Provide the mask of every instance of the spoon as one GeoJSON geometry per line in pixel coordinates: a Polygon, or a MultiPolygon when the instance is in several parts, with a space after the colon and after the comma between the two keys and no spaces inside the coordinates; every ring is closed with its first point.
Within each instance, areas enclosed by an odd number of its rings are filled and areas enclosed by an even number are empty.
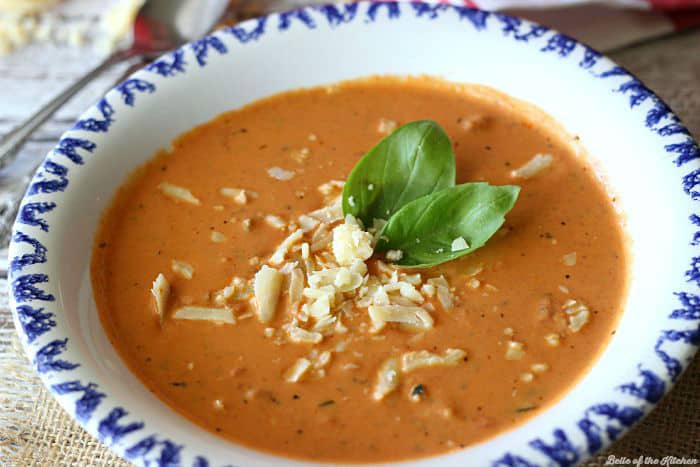
{"type": "Polygon", "coordinates": [[[0,139],[0,167],[5,166],[15,158],[20,148],[31,134],[64,104],[90,81],[107,69],[118,63],[140,56],[155,56],[198,38],[209,32],[224,14],[229,3],[229,0],[147,0],[140,9],[134,21],[131,44],[114,52],[101,63],[39,110],[20,125],[0,139]]]}

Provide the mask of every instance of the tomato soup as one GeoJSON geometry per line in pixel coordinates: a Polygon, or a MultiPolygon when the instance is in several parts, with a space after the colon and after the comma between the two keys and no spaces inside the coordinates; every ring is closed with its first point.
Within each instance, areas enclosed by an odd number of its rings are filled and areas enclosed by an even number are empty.
{"type": "MultiPolygon", "coordinates": [[[[623,220],[610,193],[576,141],[539,110],[484,87],[451,84],[427,78],[378,77],[276,95],[222,115],[187,132],[137,170],[117,193],[96,234],[92,265],[92,282],[101,320],[114,347],[145,386],[176,411],[208,431],[242,445],[288,457],[319,461],[372,463],[424,457],[461,449],[513,428],[553,404],[586,373],[613,334],[625,300],[628,261],[623,220]],[[520,193],[504,224],[482,248],[453,261],[417,269],[392,265],[402,252],[372,255],[373,230],[339,213],[338,198],[349,173],[366,152],[402,124],[429,119],[443,127],[454,148],[457,181],[520,186],[520,193]],[[354,247],[343,250],[346,236],[354,247]]],[[[467,249],[469,239],[459,238],[452,244],[467,249]]]]}

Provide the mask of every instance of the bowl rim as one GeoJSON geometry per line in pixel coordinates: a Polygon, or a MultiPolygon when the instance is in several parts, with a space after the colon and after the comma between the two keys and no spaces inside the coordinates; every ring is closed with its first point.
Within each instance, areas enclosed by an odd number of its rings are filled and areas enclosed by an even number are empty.
{"type": "MultiPolygon", "coordinates": [[[[139,443],[129,446],[119,442],[122,435],[141,431],[151,433],[145,421],[131,424],[126,432],[115,423],[129,411],[120,404],[109,414],[114,418],[112,428],[99,426],[80,414],[80,400],[89,399],[95,404],[105,403],[111,397],[97,383],[72,381],[68,375],[81,365],[59,358],[68,346],[69,335],[56,336],[53,330],[61,305],[40,287],[51,279],[41,271],[51,262],[47,250],[31,232],[48,232],[48,224],[42,216],[54,209],[63,189],[47,182],[46,173],[63,177],[67,186],[70,177],[55,160],[59,155],[78,165],[83,164],[82,154],[91,153],[97,145],[88,137],[77,138],[76,133],[107,133],[114,114],[113,102],[121,102],[133,108],[136,94],[155,92],[155,85],[142,77],[147,72],[155,79],[186,75],[186,66],[182,58],[185,53],[194,53],[200,69],[205,67],[211,50],[226,54],[225,36],[229,42],[234,37],[240,47],[256,41],[268,32],[264,26],[277,20],[276,35],[287,28],[292,17],[311,31],[315,20],[325,20],[336,29],[357,19],[374,22],[379,10],[384,9],[389,19],[398,20],[407,13],[436,20],[449,11],[467,19],[476,30],[500,27],[504,38],[531,43],[543,52],[557,54],[563,61],[575,57],[574,51],[583,50],[583,57],[577,66],[599,79],[618,78],[610,90],[629,98],[630,112],[641,115],[646,128],[660,136],[682,138],[665,146],[666,154],[677,167],[691,169],[682,177],[681,187],[692,202],[700,200],[700,149],[690,133],[665,103],[631,73],[591,47],[549,28],[514,16],[457,5],[424,3],[420,1],[394,2],[364,0],[354,4],[335,3],[309,6],[247,20],[194,41],[162,56],[107,92],[103,98],[81,115],[73,127],[63,134],[33,178],[23,198],[13,227],[9,253],[10,269],[8,277],[10,304],[16,329],[22,345],[44,385],[68,413],[89,433],[123,458],[139,464],[148,465],[146,457],[152,447],[143,452],[133,449],[145,442],[160,446],[157,465],[179,465],[180,453],[191,450],[186,444],[145,435],[139,443]],[[639,105],[643,101],[653,102],[653,110],[643,111],[639,105]],[[32,302],[39,302],[47,311],[32,309],[32,302]],[[51,378],[60,374],[61,383],[51,378]],[[352,8],[350,20],[344,15],[352,8]],[[77,403],[75,394],[83,396],[77,403]],[[37,203],[35,195],[43,195],[37,203]]],[[[638,414],[626,421],[620,413],[606,414],[619,424],[614,427],[620,433],[624,433],[646,416],[670,389],[696,353],[700,331],[700,256],[695,256],[684,274],[688,288],[675,293],[681,308],[673,311],[669,318],[696,325],[695,329],[660,330],[656,351],[669,373],[661,374],[637,365],[641,383],[631,382],[625,387],[614,387],[638,398],[638,414]],[[665,341],[678,344],[673,352],[658,349],[665,341]],[[676,369],[673,373],[665,359],[673,359],[676,369]]],[[[571,445],[564,430],[554,430],[554,444],[546,444],[533,437],[529,447],[553,462],[572,465],[592,456],[612,443],[612,436],[589,440],[586,450],[571,445]]],[[[510,449],[494,454],[492,466],[533,466],[538,464],[525,454],[510,449]]],[[[690,241],[691,246],[700,245],[700,217],[694,214],[688,219],[698,230],[690,241]]],[[[211,465],[206,457],[188,452],[197,466],[211,465]]],[[[434,457],[418,459],[429,463],[434,457]]]]}

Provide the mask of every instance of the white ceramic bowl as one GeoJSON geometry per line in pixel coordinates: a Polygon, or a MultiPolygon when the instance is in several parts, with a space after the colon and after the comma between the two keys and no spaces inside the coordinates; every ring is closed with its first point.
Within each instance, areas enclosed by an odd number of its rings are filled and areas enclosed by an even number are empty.
{"type": "MultiPolygon", "coordinates": [[[[470,465],[519,466],[575,464],[600,450],[648,413],[675,381],[695,351],[700,337],[700,254],[700,218],[694,214],[700,198],[700,153],[696,144],[666,105],[630,74],[588,47],[546,28],[508,16],[455,7],[418,4],[362,3],[308,8],[249,21],[186,46],[136,73],[84,114],[47,157],[22,203],[10,249],[12,302],[17,330],[42,380],[66,410],[89,431],[121,455],[140,465],[278,465],[283,459],[232,444],[188,422],[150,394],[128,370],[108,341],[99,321],[89,278],[91,247],[99,216],[128,174],[181,133],[220,114],[273,93],[375,74],[431,74],[451,81],[486,84],[541,107],[580,138],[620,197],[633,243],[631,289],[617,333],[592,369],[562,400],[522,426],[456,453],[405,463],[425,466],[470,465]]],[[[288,465],[303,465],[299,461],[285,460],[288,465]]]]}

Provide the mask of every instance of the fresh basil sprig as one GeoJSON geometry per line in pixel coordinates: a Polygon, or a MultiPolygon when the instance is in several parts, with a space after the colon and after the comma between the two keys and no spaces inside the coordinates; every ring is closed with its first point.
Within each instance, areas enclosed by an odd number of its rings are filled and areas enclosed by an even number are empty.
{"type": "Polygon", "coordinates": [[[374,219],[388,219],[403,206],[416,199],[455,185],[455,160],[452,145],[444,130],[435,122],[426,120],[412,122],[399,128],[382,140],[361,159],[349,175],[344,188],[342,202],[344,214],[350,214],[362,220],[365,226],[372,226],[374,219]]]}
{"type": "Polygon", "coordinates": [[[394,264],[406,267],[429,267],[452,260],[470,253],[481,247],[503,225],[505,214],[512,209],[520,190],[519,186],[493,186],[486,183],[467,183],[455,187],[455,159],[451,142],[442,128],[436,122],[424,120],[410,123],[399,128],[381,141],[362,158],[349,175],[344,188],[342,201],[343,213],[359,218],[368,227],[373,226],[375,219],[389,220],[381,231],[375,250],[379,253],[394,250],[402,252],[394,264]]]}
{"type": "Polygon", "coordinates": [[[415,200],[405,205],[391,217],[382,232],[374,251],[400,250],[403,256],[395,264],[407,267],[428,267],[449,261],[470,253],[481,247],[504,223],[504,216],[513,206],[521,189],[517,186],[493,186],[486,183],[467,183],[431,194],[415,200]]]}

